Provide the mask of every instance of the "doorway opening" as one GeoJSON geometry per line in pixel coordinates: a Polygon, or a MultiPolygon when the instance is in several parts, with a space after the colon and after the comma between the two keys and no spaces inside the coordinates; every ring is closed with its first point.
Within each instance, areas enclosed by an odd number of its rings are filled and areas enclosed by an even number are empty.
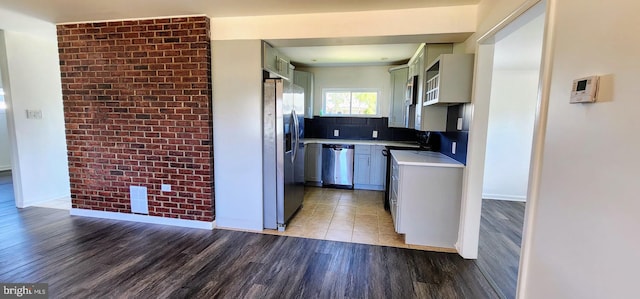
{"type": "Polygon", "coordinates": [[[9,208],[15,208],[15,200],[12,175],[12,170],[11,155],[12,149],[9,133],[9,125],[7,105],[5,101],[5,92],[3,87],[2,72],[0,68],[0,206],[3,210],[9,208]]]}
{"type": "Polygon", "coordinates": [[[539,88],[545,15],[542,5],[533,8],[495,35],[494,50],[484,169],[482,197],[482,207],[477,265],[502,298],[515,298],[527,195],[534,127],[539,88]]]}
{"type": "Polygon", "coordinates": [[[516,298],[521,264],[522,247],[526,247],[526,227],[527,215],[532,212],[529,207],[536,197],[531,195],[536,186],[535,175],[539,170],[539,149],[543,140],[540,136],[546,110],[542,95],[545,86],[546,71],[544,50],[549,38],[545,32],[547,0],[530,0],[521,6],[478,40],[476,50],[476,66],[473,115],[470,127],[469,146],[464,183],[460,230],[457,249],[464,258],[477,258],[477,265],[501,298],[516,298]]]}

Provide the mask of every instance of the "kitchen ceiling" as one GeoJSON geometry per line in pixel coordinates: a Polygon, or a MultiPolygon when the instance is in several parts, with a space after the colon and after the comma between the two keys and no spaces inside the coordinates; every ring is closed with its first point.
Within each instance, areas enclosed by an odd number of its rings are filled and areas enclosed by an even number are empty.
{"type": "Polygon", "coordinates": [[[383,44],[379,45],[356,45],[334,46],[296,47],[283,47],[278,49],[290,58],[296,65],[311,66],[336,66],[369,65],[389,65],[406,63],[407,59],[413,55],[419,46],[419,44],[383,44]]]}
{"type": "Polygon", "coordinates": [[[106,1],[100,0],[1,0],[0,7],[54,23],[86,22],[90,21],[184,15],[203,14],[213,18],[222,17],[272,15],[318,13],[405,9],[444,6],[470,5],[477,4],[480,0],[333,0],[215,0],[110,0],[106,1]]]}

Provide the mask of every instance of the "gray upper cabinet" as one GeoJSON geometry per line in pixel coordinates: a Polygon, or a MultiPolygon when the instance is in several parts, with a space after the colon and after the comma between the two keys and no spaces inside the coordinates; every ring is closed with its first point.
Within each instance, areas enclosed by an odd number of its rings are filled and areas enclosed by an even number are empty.
{"type": "Polygon", "coordinates": [[[453,44],[425,44],[422,50],[417,53],[412,59],[413,62],[417,64],[416,69],[419,80],[418,79],[417,97],[415,109],[414,122],[413,128],[422,131],[443,131],[446,127],[446,112],[441,109],[425,110],[423,107],[424,99],[426,88],[426,82],[425,71],[426,67],[430,65],[443,54],[448,54],[453,52],[453,44]]]}
{"type": "Polygon", "coordinates": [[[425,106],[438,104],[467,103],[471,101],[471,96],[474,56],[473,54],[443,54],[434,60],[425,71],[427,87],[425,93],[425,106]]]}
{"type": "Polygon", "coordinates": [[[285,56],[266,42],[263,42],[263,54],[262,58],[263,65],[263,69],[279,76],[285,79],[291,79],[292,74],[292,70],[290,67],[290,62],[289,58],[285,56]]]}
{"type": "Polygon", "coordinates": [[[432,108],[424,107],[425,96],[427,87],[425,70],[435,60],[443,54],[448,54],[453,52],[453,44],[422,44],[408,62],[406,75],[401,72],[401,68],[394,68],[390,70],[392,90],[389,118],[389,127],[401,127],[414,129],[422,131],[445,131],[447,111],[441,108],[432,108]],[[407,94],[407,84],[408,78],[417,77],[417,82],[415,100],[415,104],[408,106],[404,104],[404,100],[407,94]],[[402,80],[398,79],[403,76],[402,80]]]}
{"type": "Polygon", "coordinates": [[[422,102],[423,85],[423,80],[424,76],[421,74],[424,72],[425,56],[426,46],[418,55],[416,61],[416,68],[418,75],[418,85],[416,89],[417,93],[414,117],[414,123],[413,128],[417,130],[421,130],[422,102]]]}
{"type": "Polygon", "coordinates": [[[314,77],[313,73],[303,71],[299,71],[295,70],[294,73],[293,80],[294,84],[300,86],[304,89],[305,95],[305,105],[304,118],[313,118],[314,89],[314,77]]]}
{"type": "Polygon", "coordinates": [[[400,67],[396,67],[389,70],[391,79],[390,101],[390,105],[388,125],[390,127],[406,127],[406,111],[407,107],[405,104],[406,88],[409,70],[408,66],[402,66],[400,67]]]}

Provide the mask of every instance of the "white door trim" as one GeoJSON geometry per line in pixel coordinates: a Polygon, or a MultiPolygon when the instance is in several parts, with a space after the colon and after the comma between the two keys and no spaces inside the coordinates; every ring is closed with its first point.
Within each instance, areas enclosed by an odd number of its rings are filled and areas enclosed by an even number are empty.
{"type": "Polygon", "coordinates": [[[456,249],[463,258],[477,259],[481,211],[484,160],[486,149],[486,143],[493,57],[495,38],[497,33],[515,21],[536,5],[544,5],[545,13],[545,29],[543,41],[541,69],[533,137],[526,210],[519,270],[517,293],[517,298],[523,298],[526,285],[530,254],[530,246],[533,235],[533,220],[536,212],[539,193],[540,180],[548,112],[551,76],[554,22],[555,16],[555,0],[528,0],[478,39],[476,45],[476,61],[472,101],[473,105],[473,112],[470,125],[469,144],[467,163],[463,176],[463,194],[459,233],[456,249]]]}
{"type": "Polygon", "coordinates": [[[11,88],[8,65],[8,61],[4,31],[0,29],[0,77],[5,94],[4,99],[7,106],[6,112],[8,133],[11,151],[11,164],[12,178],[15,202],[16,207],[21,208],[25,208],[23,194],[19,158],[19,153],[17,145],[14,112],[11,93],[11,88]]]}

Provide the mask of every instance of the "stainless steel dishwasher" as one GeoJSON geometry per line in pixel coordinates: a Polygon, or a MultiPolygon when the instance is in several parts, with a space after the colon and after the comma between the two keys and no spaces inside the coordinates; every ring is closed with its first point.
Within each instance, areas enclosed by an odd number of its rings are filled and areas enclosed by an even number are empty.
{"type": "Polygon", "coordinates": [[[332,187],[353,189],[354,145],[330,144],[323,144],[322,151],[322,177],[323,185],[332,187]]]}

